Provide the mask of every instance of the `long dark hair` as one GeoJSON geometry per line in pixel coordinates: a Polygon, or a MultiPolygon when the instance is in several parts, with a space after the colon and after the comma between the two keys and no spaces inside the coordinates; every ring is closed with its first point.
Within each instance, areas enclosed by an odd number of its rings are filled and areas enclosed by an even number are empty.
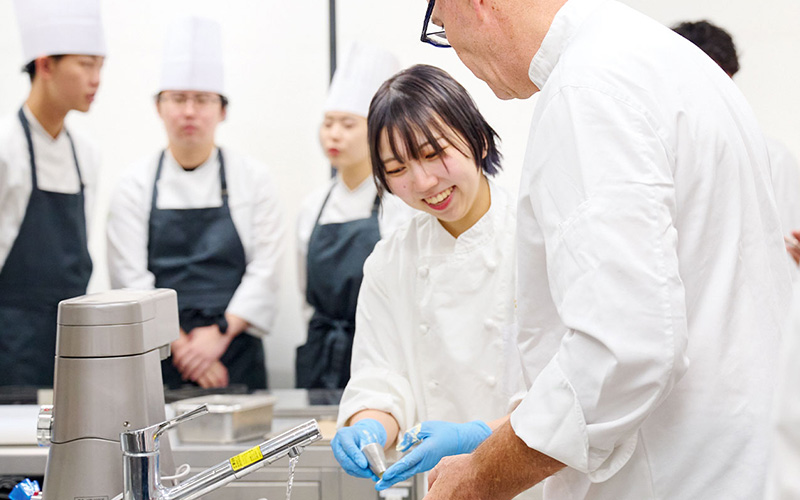
{"type": "Polygon", "coordinates": [[[485,120],[467,91],[445,71],[431,65],[416,65],[398,73],[382,84],[371,101],[368,116],[368,137],[374,178],[379,192],[391,191],[387,185],[385,166],[379,154],[380,140],[385,136],[395,158],[402,162],[422,159],[417,141],[420,136],[424,137],[433,148],[436,155],[442,155],[443,149],[436,137],[442,137],[451,145],[466,155],[461,149],[465,143],[479,168],[487,175],[495,175],[500,169],[501,155],[496,144],[499,140],[498,135],[485,120]],[[401,153],[397,140],[401,141],[405,157],[401,153]]]}

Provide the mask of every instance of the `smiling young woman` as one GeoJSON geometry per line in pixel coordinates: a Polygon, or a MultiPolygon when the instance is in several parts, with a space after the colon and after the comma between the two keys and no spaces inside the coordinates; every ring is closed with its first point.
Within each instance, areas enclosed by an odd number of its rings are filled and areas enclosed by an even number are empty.
{"type": "Polygon", "coordinates": [[[496,145],[497,135],[482,116],[465,89],[444,71],[431,66],[417,65],[397,74],[382,85],[370,105],[368,127],[373,176],[380,189],[394,194],[419,213],[408,224],[378,244],[364,266],[364,277],[358,301],[351,377],[340,404],[339,430],[332,444],[336,458],[349,474],[379,480],[369,469],[359,467],[361,447],[371,440],[389,448],[395,443],[399,431],[420,424],[417,430],[407,431],[404,442],[424,441],[384,473],[376,488],[382,489],[433,467],[443,456],[470,452],[506,419],[509,404],[523,389],[519,360],[514,346],[515,214],[513,199],[490,179],[500,170],[500,154],[496,145]]]}

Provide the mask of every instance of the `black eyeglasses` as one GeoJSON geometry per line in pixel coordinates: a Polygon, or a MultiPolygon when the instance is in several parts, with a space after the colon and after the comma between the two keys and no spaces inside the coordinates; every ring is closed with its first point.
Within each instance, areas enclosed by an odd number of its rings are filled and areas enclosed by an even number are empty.
{"type": "Polygon", "coordinates": [[[428,43],[436,47],[448,48],[452,46],[448,42],[445,30],[434,24],[432,26],[439,29],[435,31],[429,31],[430,20],[434,6],[436,0],[430,0],[428,6],[424,20],[422,32],[420,39],[423,43],[428,43]]]}

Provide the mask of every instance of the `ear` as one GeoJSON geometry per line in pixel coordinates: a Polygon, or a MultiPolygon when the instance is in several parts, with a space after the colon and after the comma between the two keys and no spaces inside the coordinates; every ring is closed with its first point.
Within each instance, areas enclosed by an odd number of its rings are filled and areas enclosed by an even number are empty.
{"type": "Polygon", "coordinates": [[[223,107],[221,111],[221,118],[220,122],[222,122],[226,120],[227,114],[227,107],[223,107]]]}
{"type": "Polygon", "coordinates": [[[470,8],[477,17],[479,21],[484,21],[489,12],[491,8],[490,2],[486,0],[468,0],[470,8]]]}
{"type": "Polygon", "coordinates": [[[55,64],[55,60],[48,56],[43,56],[35,59],[35,70],[37,76],[41,76],[45,78],[52,76],[55,64]]]}

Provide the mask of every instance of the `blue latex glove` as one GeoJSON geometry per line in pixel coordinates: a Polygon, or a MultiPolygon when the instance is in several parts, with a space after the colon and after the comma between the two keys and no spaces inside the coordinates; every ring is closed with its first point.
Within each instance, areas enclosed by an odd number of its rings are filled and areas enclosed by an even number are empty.
{"type": "Polygon", "coordinates": [[[417,442],[422,441],[419,445],[397,462],[387,469],[376,486],[376,490],[383,490],[416,474],[430,470],[445,456],[462,454],[471,452],[493,432],[484,422],[477,420],[468,423],[458,424],[441,421],[426,421],[419,426],[406,431],[398,447],[398,451],[404,451],[417,442]]]}
{"type": "Polygon", "coordinates": [[[32,481],[29,479],[25,479],[25,480],[17,484],[10,493],[8,497],[12,500],[30,500],[34,494],[40,491],[38,481],[32,481]]]}
{"type": "Polygon", "coordinates": [[[339,429],[332,441],[331,446],[335,457],[345,471],[349,474],[356,477],[369,478],[376,482],[380,479],[370,470],[367,458],[361,450],[363,446],[372,443],[378,443],[384,447],[387,439],[386,431],[382,424],[374,419],[363,419],[350,426],[339,429]]]}

